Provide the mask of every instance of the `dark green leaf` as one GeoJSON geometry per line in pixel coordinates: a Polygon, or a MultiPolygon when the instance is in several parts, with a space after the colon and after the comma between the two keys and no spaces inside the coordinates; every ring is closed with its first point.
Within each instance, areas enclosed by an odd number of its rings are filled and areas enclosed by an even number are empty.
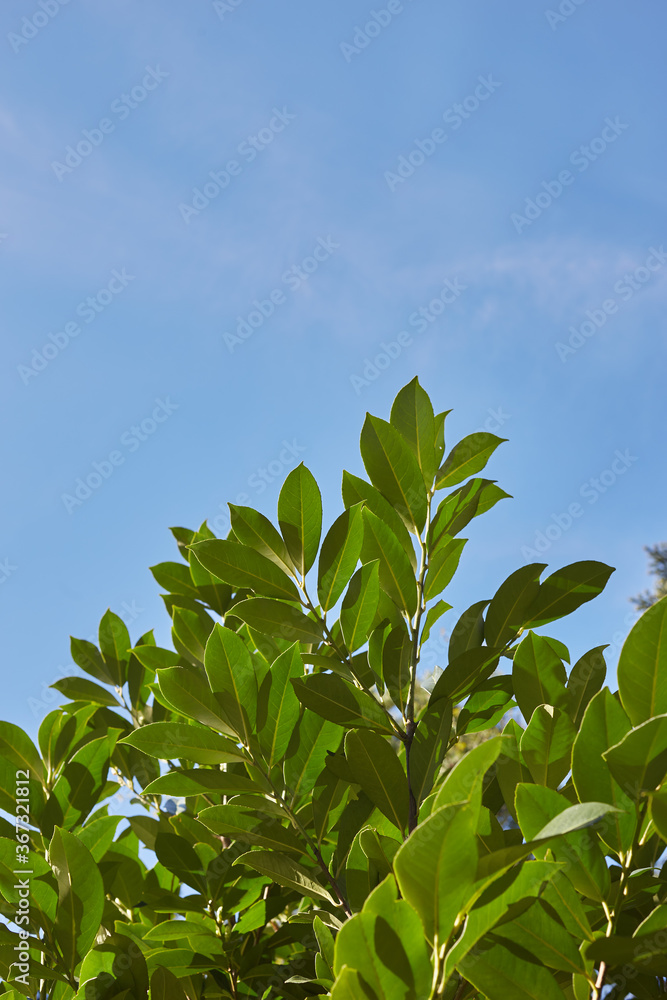
{"type": "Polygon", "coordinates": [[[1,721],[0,726],[0,754],[15,765],[17,769],[27,769],[37,782],[43,783],[44,773],[43,765],[38,752],[32,741],[22,729],[12,723],[1,721]]]}
{"type": "Polygon", "coordinates": [[[74,662],[87,673],[103,683],[111,685],[115,683],[114,676],[105,663],[98,648],[91,641],[70,637],[71,643],[71,655],[74,662]]]}
{"type": "Polygon", "coordinates": [[[150,795],[160,794],[181,797],[204,795],[210,792],[226,795],[234,795],[244,793],[262,792],[265,790],[247,777],[213,768],[202,767],[193,769],[182,769],[174,770],[155,779],[144,789],[144,793],[150,795]]]}
{"type": "Polygon", "coordinates": [[[378,558],[380,562],[379,574],[381,587],[387,592],[394,602],[410,616],[414,615],[417,604],[417,590],[415,578],[408,558],[404,550],[389,527],[368,509],[363,509],[364,539],[362,549],[362,559],[365,564],[378,558]]]}
{"type": "Polygon", "coordinates": [[[354,651],[366,642],[377,610],[380,592],[379,573],[379,559],[365,564],[357,570],[351,580],[342,603],[340,620],[343,637],[348,650],[354,651]]]}
{"type": "Polygon", "coordinates": [[[256,721],[258,689],[257,679],[250,654],[246,645],[236,633],[216,623],[206,647],[205,666],[211,689],[224,698],[225,712],[235,731],[243,740],[246,745],[250,744],[256,721]]]}
{"type": "Polygon", "coordinates": [[[345,740],[345,754],[355,780],[378,809],[403,833],[407,825],[409,795],[406,775],[395,752],[385,738],[375,733],[362,730],[354,730],[347,733],[345,740]]]}
{"type": "Polygon", "coordinates": [[[198,542],[193,545],[192,551],[203,567],[219,579],[238,589],[245,588],[250,589],[263,596],[282,598],[289,600],[298,600],[298,593],[295,585],[283,571],[272,561],[248,546],[235,541],[218,539],[198,542]]]}
{"type": "Polygon", "coordinates": [[[560,709],[567,708],[569,700],[566,689],[567,673],[561,660],[544,637],[529,632],[522,640],[514,654],[512,674],[515,698],[525,720],[530,720],[534,710],[541,705],[550,705],[560,709]]]}
{"type": "Polygon", "coordinates": [[[292,573],[293,565],[284,542],[278,531],[268,518],[259,512],[249,507],[235,505],[230,503],[231,523],[235,535],[241,543],[254,549],[262,555],[274,562],[287,573],[292,573]]]}
{"type": "Polygon", "coordinates": [[[185,658],[195,665],[203,663],[206,644],[214,624],[213,619],[205,612],[203,608],[195,610],[179,607],[174,607],[172,615],[173,622],[172,637],[175,645],[183,654],[185,658]]]}
{"type": "Polygon", "coordinates": [[[154,757],[165,760],[184,759],[195,763],[212,765],[233,762],[243,758],[243,751],[232,741],[202,726],[183,723],[159,722],[144,726],[119,741],[120,745],[128,744],[154,757]]]}
{"type": "Polygon", "coordinates": [[[603,653],[607,646],[603,645],[594,648],[587,652],[574,664],[567,683],[568,701],[567,711],[574,723],[575,728],[579,728],[587,707],[594,696],[602,688],[606,675],[606,665],[603,653]]]}
{"type": "Polygon", "coordinates": [[[388,719],[387,715],[378,702],[371,696],[353,686],[333,673],[319,673],[292,681],[298,698],[304,706],[324,718],[346,728],[368,728],[394,735],[394,729],[388,719]]]}
{"type": "Polygon", "coordinates": [[[101,923],[105,899],[103,883],[97,865],[86,846],[73,834],[57,827],[54,832],[49,847],[49,861],[58,882],[58,902],[55,929],[55,936],[69,971],[72,975],[78,962],[94,944],[101,923]]]}
{"type": "Polygon", "coordinates": [[[280,601],[267,598],[251,598],[233,605],[233,615],[245,622],[252,628],[263,633],[290,641],[296,641],[308,643],[319,643],[323,641],[323,631],[320,623],[308,617],[292,605],[280,601]]]}
{"type": "Polygon", "coordinates": [[[433,625],[441,618],[444,613],[453,607],[443,600],[438,600],[427,612],[424,621],[420,638],[420,645],[427,642],[433,625]]]}
{"type": "Polygon", "coordinates": [[[615,852],[626,852],[632,845],[635,831],[636,819],[633,802],[613,778],[608,765],[602,756],[604,752],[621,741],[631,728],[631,723],[617,700],[606,687],[593,697],[586,710],[573,747],[572,760],[572,776],[577,793],[581,801],[592,800],[606,801],[621,811],[610,814],[605,823],[605,830],[600,832],[603,839],[615,852]]]}
{"type": "Polygon", "coordinates": [[[524,627],[529,628],[536,628],[569,614],[601,593],[614,569],[602,563],[593,561],[583,561],[571,564],[549,576],[540,586],[537,596],[524,612],[524,627]]]}
{"type": "Polygon", "coordinates": [[[417,569],[417,562],[413,544],[409,532],[400,516],[380,492],[368,482],[345,471],[343,475],[342,486],[342,496],[346,508],[363,501],[366,507],[384,522],[391,530],[405,552],[413,569],[417,569]]]}
{"type": "Polygon", "coordinates": [[[159,690],[164,700],[174,711],[222,733],[233,735],[234,731],[226,716],[222,715],[222,707],[216,700],[210,687],[201,671],[191,667],[168,667],[158,671],[159,690]]]}
{"type": "Polygon", "coordinates": [[[448,652],[449,660],[453,660],[470,649],[481,647],[484,640],[484,613],[489,601],[480,601],[469,607],[460,617],[453,629],[450,638],[448,652]]]}
{"type": "Polygon", "coordinates": [[[466,437],[454,447],[439,470],[436,477],[436,488],[441,489],[456,485],[484,468],[495,449],[507,439],[502,439],[493,434],[486,432],[477,432],[466,437]]]}
{"type": "Polygon", "coordinates": [[[164,562],[149,568],[158,585],[170,593],[179,594],[197,599],[200,597],[199,592],[192,579],[188,566],[182,563],[170,562],[164,562]]]}
{"type": "Polygon", "coordinates": [[[645,611],[634,625],[622,648],[617,669],[619,691],[622,703],[633,724],[638,725],[651,717],[667,713],[667,596],[645,611]]]}
{"type": "Polygon", "coordinates": [[[452,729],[452,705],[443,699],[428,706],[420,718],[417,730],[414,736],[410,754],[411,785],[418,807],[431,791],[434,779],[447,751],[452,729]]]}
{"type": "Polygon", "coordinates": [[[456,704],[493,673],[497,666],[501,650],[485,646],[471,649],[450,661],[433,688],[430,701],[433,703],[443,697],[456,704]]]}
{"type": "Polygon", "coordinates": [[[419,534],[425,525],[427,506],[426,490],[423,476],[416,458],[400,433],[390,424],[368,413],[361,434],[361,454],[370,480],[396,510],[410,530],[419,534]]]}
{"type": "Polygon", "coordinates": [[[325,765],[328,753],[335,751],[339,748],[343,735],[343,729],[336,724],[323,718],[313,712],[307,711],[302,714],[287,751],[284,766],[284,777],[292,805],[312,790],[325,765]]]}
{"type": "Polygon", "coordinates": [[[101,653],[104,659],[106,666],[116,685],[121,686],[125,683],[127,666],[129,660],[131,643],[128,631],[124,622],[115,614],[111,610],[107,610],[101,620],[99,628],[99,641],[101,653]]]}
{"type": "Polygon", "coordinates": [[[485,996],[507,1000],[563,1000],[564,995],[550,971],[529,951],[494,935],[489,935],[476,949],[459,963],[459,972],[485,996]]]}
{"type": "Polygon", "coordinates": [[[663,781],[667,773],[667,714],[651,719],[631,731],[618,743],[603,753],[613,776],[626,794],[634,799],[639,799],[643,790],[654,791],[663,781]]]}
{"type": "Polygon", "coordinates": [[[150,981],[150,1000],[188,1000],[187,996],[177,977],[167,968],[163,966],[157,966],[152,973],[150,981]]]}
{"type": "Polygon", "coordinates": [[[401,714],[405,717],[411,677],[411,658],[413,650],[413,641],[404,623],[391,630],[385,641],[382,652],[382,674],[385,685],[401,714]]]}
{"type": "Polygon", "coordinates": [[[301,896],[307,896],[324,899],[335,906],[337,902],[325,888],[316,881],[313,873],[287,856],[274,851],[265,851],[259,850],[242,855],[233,862],[234,865],[246,865],[263,874],[268,876],[275,882],[295,891],[301,896]]]}
{"type": "Polygon", "coordinates": [[[536,783],[556,788],[570,771],[572,747],[576,734],[573,724],[565,713],[550,705],[539,705],[534,711],[521,740],[520,751],[536,783]]]}
{"type": "Polygon", "coordinates": [[[291,683],[291,679],[302,677],[304,668],[296,642],[292,647],[277,657],[271,665],[262,683],[259,694],[257,718],[260,742],[269,768],[283,759],[300,715],[300,704],[291,683]]]}
{"type": "Polygon", "coordinates": [[[391,411],[390,422],[407,442],[416,458],[423,475],[427,488],[431,487],[437,465],[435,450],[436,427],[433,408],[427,393],[420,385],[417,376],[396,395],[391,411]]]}
{"type": "Polygon", "coordinates": [[[424,594],[427,601],[440,594],[451,580],[458,566],[463,549],[468,539],[451,538],[446,534],[442,534],[429,556],[429,566],[425,581],[424,594]]]}
{"type": "Polygon", "coordinates": [[[280,529],[292,560],[303,578],[313,564],[319,547],[322,523],[322,504],[319,488],[311,472],[302,463],[289,473],[281,489],[278,502],[278,514],[280,529]]]}
{"type": "Polygon", "coordinates": [[[361,514],[361,504],[351,507],[338,517],[325,537],[321,549],[318,567],[318,594],[322,609],[327,612],[335,605],[350,579],[360,556],[364,530],[361,514]]]}
{"type": "Polygon", "coordinates": [[[522,567],[511,574],[498,589],[491,602],[486,616],[485,629],[486,640],[491,645],[505,645],[512,640],[524,623],[526,609],[531,605],[537,596],[540,588],[539,577],[548,564],[531,564],[522,567]]]}

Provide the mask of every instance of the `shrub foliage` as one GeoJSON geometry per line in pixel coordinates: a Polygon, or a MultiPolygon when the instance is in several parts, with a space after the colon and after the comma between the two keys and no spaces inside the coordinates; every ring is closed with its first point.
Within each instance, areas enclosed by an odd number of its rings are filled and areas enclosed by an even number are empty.
{"type": "Polygon", "coordinates": [[[502,440],[490,433],[474,433],[446,449],[444,413],[436,413],[416,378],[398,393],[388,422],[368,414],[360,438],[367,479],[343,473],[343,511],[322,536],[322,503],[316,480],[303,464],[289,474],[279,494],[277,526],[253,508],[232,505],[229,537],[217,539],[205,524],[197,531],[172,528],[181,559],[152,567],[171,617],[173,649],[160,648],[150,632],[133,644],[122,620],[109,611],[101,619],[98,644],[72,638],[72,658],[82,672],[54,684],[68,703],[45,716],[37,744],[9,721],[0,726],[0,834],[0,969],[6,995],[68,1000],[331,997],[335,1000],[515,999],[660,997],[667,975],[667,882],[660,864],[667,837],[667,598],[652,606],[633,628],[619,657],[617,694],[605,687],[604,645],[584,652],[571,667],[567,647],[540,631],[601,593],[613,569],[596,561],[577,562],[545,576],[546,564],[525,565],[461,615],[451,633],[447,661],[427,699],[415,699],[420,651],[448,605],[442,597],[461,560],[466,526],[508,494],[479,474],[502,440]],[[464,737],[497,727],[510,714],[508,723],[445,771],[446,752],[464,737]],[[108,800],[126,788],[125,818],[110,811],[108,800]]]}

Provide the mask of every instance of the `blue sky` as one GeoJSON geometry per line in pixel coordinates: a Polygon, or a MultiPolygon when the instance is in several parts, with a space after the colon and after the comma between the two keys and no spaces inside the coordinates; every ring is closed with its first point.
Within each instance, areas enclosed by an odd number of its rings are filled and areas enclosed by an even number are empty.
{"type": "Polygon", "coordinates": [[[147,566],[176,557],[167,526],[210,522],[224,533],[225,501],[238,499],[274,515],[280,481],[303,459],[319,480],[329,523],[340,512],[340,470],[361,471],[357,440],[366,410],[386,417],[396,391],[417,373],[438,409],[450,408],[449,443],[482,426],[507,438],[487,469],[513,497],[473,524],[443,627],[448,631],[469,603],[487,597],[521,563],[599,559],[618,568],[603,595],[548,631],[570,644],[574,656],[607,641],[614,664],[633,609],[627,598],[650,584],[643,546],[665,539],[665,299],[667,295],[667,241],[663,81],[665,8],[658,0],[645,0],[639,12],[620,0],[505,4],[416,0],[269,3],[265,0],[40,0],[5,0],[1,13],[0,246],[4,500],[0,545],[5,717],[31,731],[59,697],[47,687],[71,668],[68,634],[90,637],[108,605],[127,619],[133,638],[155,626],[159,642],[168,642],[168,619],[147,566]],[[75,485],[97,471],[100,485],[78,503],[75,485]]]}

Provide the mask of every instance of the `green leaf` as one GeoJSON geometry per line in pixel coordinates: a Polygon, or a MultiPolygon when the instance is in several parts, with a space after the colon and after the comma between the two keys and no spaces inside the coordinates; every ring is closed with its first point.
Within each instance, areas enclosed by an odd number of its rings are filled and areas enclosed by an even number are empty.
{"type": "Polygon", "coordinates": [[[8,722],[0,721],[0,755],[15,765],[17,769],[25,769],[29,771],[35,780],[42,784],[44,777],[44,767],[36,747],[26,733],[20,727],[8,722]]]}
{"type": "Polygon", "coordinates": [[[291,805],[298,801],[312,790],[325,765],[328,753],[338,750],[343,736],[343,728],[313,712],[307,711],[302,714],[287,751],[284,763],[284,779],[290,795],[291,805]]]}
{"type": "MultiPolygon", "coordinates": [[[[526,840],[535,844],[551,833],[561,836],[568,834],[567,843],[557,842],[549,844],[555,860],[566,862],[565,872],[579,893],[598,901],[605,899],[610,885],[609,871],[596,833],[583,828],[605,817],[614,807],[596,802],[570,806],[567,799],[553,789],[531,784],[519,784],[516,793],[516,809],[522,832],[526,840]]],[[[534,849],[537,857],[546,852],[535,845],[534,849]]]]}
{"type": "Polygon", "coordinates": [[[296,643],[275,659],[263,681],[259,693],[257,719],[260,743],[269,768],[282,761],[299,718],[300,712],[300,704],[290,680],[303,676],[304,667],[296,643]]]}
{"type": "Polygon", "coordinates": [[[411,660],[413,648],[412,640],[405,624],[401,624],[390,631],[384,643],[382,654],[382,677],[394,703],[401,713],[405,717],[411,677],[411,660]]]}
{"type": "Polygon", "coordinates": [[[215,698],[205,676],[200,669],[179,666],[165,668],[158,670],[158,679],[160,695],[176,713],[181,714],[217,731],[229,735],[235,734],[225,713],[224,718],[222,707],[215,698]]]}
{"type": "Polygon", "coordinates": [[[568,701],[567,710],[576,728],[580,727],[585,711],[591,700],[601,689],[606,676],[606,665],[603,653],[607,646],[603,645],[594,648],[587,652],[574,664],[567,683],[568,701]]]}
{"type": "Polygon", "coordinates": [[[358,974],[353,970],[343,966],[331,992],[331,1000],[357,1000],[365,994],[367,995],[367,991],[362,986],[358,974]]]}
{"type": "Polygon", "coordinates": [[[533,956],[548,967],[575,975],[586,975],[587,968],[574,939],[564,927],[550,916],[541,900],[535,900],[529,908],[514,916],[513,920],[496,927],[494,937],[507,941],[533,956]]]}
{"type": "Polygon", "coordinates": [[[447,611],[453,607],[443,600],[438,600],[427,612],[424,621],[420,638],[420,644],[422,645],[428,641],[432,627],[442,616],[447,611]]]}
{"type": "Polygon", "coordinates": [[[250,589],[263,596],[280,598],[298,601],[298,593],[295,585],[283,571],[272,561],[248,546],[236,541],[216,539],[194,543],[191,550],[203,567],[219,579],[238,589],[250,589]]]}
{"type": "Polygon", "coordinates": [[[264,851],[260,850],[247,853],[242,855],[233,862],[234,866],[241,864],[246,865],[263,874],[268,876],[280,885],[295,891],[301,896],[306,896],[323,899],[336,906],[337,902],[326,889],[317,882],[310,871],[287,856],[273,851],[264,851]]]}
{"type": "Polygon", "coordinates": [[[474,478],[447,495],[439,504],[429,531],[429,544],[434,544],[444,532],[452,536],[459,534],[473,518],[479,516],[489,510],[501,499],[510,498],[508,494],[497,486],[494,481],[474,478]]]}
{"type": "Polygon", "coordinates": [[[115,684],[119,686],[123,685],[126,679],[126,673],[129,660],[131,643],[128,631],[124,622],[109,609],[102,617],[99,628],[99,641],[100,649],[108,671],[111,675],[115,684]]]}
{"type": "Polygon", "coordinates": [[[354,730],[347,733],[345,740],[345,754],[355,781],[376,806],[402,833],[406,829],[408,819],[409,792],[406,775],[395,752],[385,738],[375,733],[362,730],[354,730]]]}
{"type": "Polygon", "coordinates": [[[301,844],[291,829],[285,828],[277,821],[269,820],[259,814],[259,808],[255,811],[250,811],[232,803],[230,804],[207,807],[198,814],[198,820],[215,833],[251,845],[282,851],[290,850],[299,855],[304,854],[305,844],[301,844]]]}
{"type": "Polygon", "coordinates": [[[458,566],[463,549],[468,539],[451,538],[446,534],[442,534],[429,556],[429,566],[424,587],[424,596],[427,601],[440,594],[451,580],[458,566]]]}
{"type": "Polygon", "coordinates": [[[514,704],[512,700],[513,688],[511,676],[492,676],[477,688],[467,701],[457,717],[457,733],[461,735],[485,731],[498,724],[504,716],[514,704]]]}
{"type": "Polygon", "coordinates": [[[394,602],[410,616],[414,615],[417,604],[417,592],[416,581],[407,555],[390,528],[368,509],[364,508],[363,512],[364,530],[364,539],[362,547],[362,560],[365,564],[378,558],[380,563],[379,571],[381,588],[387,592],[394,602]]]}
{"type": "Polygon", "coordinates": [[[250,654],[246,645],[236,633],[217,622],[206,646],[205,667],[212,691],[224,698],[225,712],[235,731],[242,739],[246,746],[250,744],[256,721],[258,690],[257,679],[250,654]]]}
{"type": "Polygon", "coordinates": [[[663,598],[643,613],[635,624],[626,639],[620,654],[617,671],[619,692],[622,704],[635,727],[652,717],[667,713],[667,596],[663,598]]]}
{"type": "Polygon", "coordinates": [[[322,544],[318,567],[318,594],[322,609],[327,612],[335,605],[352,576],[360,556],[364,530],[361,514],[361,504],[350,507],[340,515],[329,530],[322,544]]]}
{"type": "Polygon", "coordinates": [[[381,878],[379,871],[374,861],[368,858],[361,845],[362,831],[356,834],[346,860],[345,869],[345,875],[346,897],[351,910],[355,912],[361,911],[367,898],[373,889],[376,888],[381,878]]]}
{"type": "Polygon", "coordinates": [[[427,502],[424,479],[417,460],[403,437],[390,423],[367,414],[361,435],[360,445],[362,458],[371,482],[393,506],[408,528],[418,534],[422,531],[426,520],[427,502]]]}
{"type": "Polygon", "coordinates": [[[493,434],[486,432],[478,432],[467,436],[452,449],[436,476],[436,490],[456,485],[484,468],[495,449],[507,439],[502,439],[493,434]]]}
{"type": "Polygon", "coordinates": [[[144,794],[153,795],[159,794],[180,797],[203,795],[212,792],[227,795],[258,792],[263,793],[264,789],[247,777],[213,768],[202,767],[194,769],[184,769],[174,770],[155,779],[144,790],[144,794]]]}
{"type": "Polygon", "coordinates": [[[449,661],[454,659],[470,649],[481,647],[484,640],[484,613],[489,601],[480,601],[469,607],[460,617],[453,629],[450,638],[448,652],[449,661]]]}
{"type": "Polygon", "coordinates": [[[433,809],[436,810],[448,804],[466,801],[478,795],[480,804],[484,777],[503,751],[508,741],[508,737],[498,736],[479,745],[466,753],[448,773],[444,781],[439,787],[434,802],[433,809]]]}
{"type": "Polygon", "coordinates": [[[98,864],[112,845],[116,829],[122,817],[117,815],[111,816],[101,816],[97,819],[93,816],[92,820],[86,823],[77,833],[77,838],[89,851],[94,861],[98,864]]]}
{"type": "Polygon", "coordinates": [[[601,593],[614,569],[600,562],[592,561],[581,561],[567,566],[549,576],[540,586],[537,596],[524,612],[525,617],[524,624],[525,628],[536,628],[547,624],[572,612],[601,593]]]}
{"type": "Polygon", "coordinates": [[[498,589],[490,604],[485,623],[485,636],[489,645],[498,645],[503,646],[510,642],[523,625],[526,610],[536,598],[540,590],[539,577],[548,564],[532,564],[521,567],[511,574],[498,589]]]}
{"type": "Polygon", "coordinates": [[[471,649],[451,660],[437,681],[431,693],[430,703],[434,703],[443,697],[456,704],[490,676],[496,670],[501,650],[484,646],[471,649]]]}
{"type": "Polygon", "coordinates": [[[411,785],[418,807],[431,791],[435,777],[447,751],[452,729],[452,705],[444,699],[428,706],[420,718],[418,727],[414,736],[410,754],[411,785]]]}
{"type": "Polygon", "coordinates": [[[363,501],[366,507],[384,522],[398,540],[405,552],[413,569],[417,569],[417,562],[413,544],[409,532],[400,516],[379,490],[364,480],[344,471],[342,482],[342,496],[346,508],[363,501]]]}
{"type": "Polygon", "coordinates": [[[514,655],[512,675],[514,687],[514,696],[525,719],[530,720],[534,710],[541,705],[549,705],[561,709],[567,707],[569,701],[566,689],[567,674],[561,659],[553,650],[547,639],[529,631],[518,646],[514,655]]]}
{"type": "Polygon", "coordinates": [[[150,1000],[188,1000],[187,996],[177,977],[167,968],[163,966],[157,966],[152,973],[150,981],[150,1000]]]}
{"type": "Polygon", "coordinates": [[[323,642],[323,631],[320,623],[308,617],[292,605],[280,601],[267,598],[251,598],[233,605],[232,613],[253,628],[268,635],[282,638],[288,641],[297,641],[311,644],[323,642]]]}
{"type": "Polygon", "coordinates": [[[134,646],[131,651],[134,657],[138,660],[140,664],[154,675],[157,670],[167,667],[176,666],[181,664],[181,655],[171,650],[151,645],[134,646]]]}
{"type": "Polygon", "coordinates": [[[503,919],[513,905],[525,900],[539,896],[545,884],[557,877],[560,866],[551,862],[537,861],[527,861],[523,865],[512,868],[485,889],[469,912],[462,934],[446,955],[444,975],[449,978],[457,966],[484,935],[503,919]]]}
{"type": "Polygon", "coordinates": [[[119,730],[113,729],[107,735],[89,742],[79,749],[67,763],[55,783],[43,814],[41,824],[43,832],[48,836],[56,825],[71,828],[83,822],[97,803],[106,785],[110,759],[119,730]]]}
{"type": "Polygon", "coordinates": [[[204,652],[208,638],[213,628],[214,621],[201,607],[196,610],[180,607],[174,607],[172,613],[173,624],[172,631],[172,636],[174,644],[193,665],[201,665],[204,661],[204,652]]]}
{"type": "Polygon", "coordinates": [[[291,558],[303,578],[314,563],[319,546],[322,524],[322,504],[319,488],[311,472],[302,463],[289,473],[281,489],[278,502],[278,514],[280,529],[291,558]]]}
{"type": "Polygon", "coordinates": [[[563,1000],[564,995],[550,971],[526,950],[495,935],[489,935],[476,949],[459,963],[459,972],[478,990],[486,997],[507,1000],[563,1000]]]}
{"type": "Polygon", "coordinates": [[[55,937],[62,952],[68,970],[73,975],[79,960],[84,957],[95,941],[103,915],[105,896],[103,882],[97,865],[87,847],[75,836],[66,830],[56,827],[49,845],[48,859],[58,882],[58,902],[55,927],[55,937]]]}
{"type": "Polygon", "coordinates": [[[416,458],[423,475],[426,488],[431,488],[437,464],[435,449],[436,427],[433,408],[428,395],[420,385],[417,376],[397,393],[391,411],[390,422],[408,444],[416,458]]]}
{"type": "Polygon", "coordinates": [[[78,666],[97,680],[110,685],[115,683],[114,676],[110,671],[104,661],[98,648],[91,641],[70,637],[71,643],[71,655],[73,660],[78,666]]]}
{"type": "Polygon", "coordinates": [[[378,559],[367,563],[354,573],[342,603],[340,619],[342,633],[347,649],[354,651],[366,642],[374,620],[379,601],[380,592],[379,571],[380,563],[378,559]]]}
{"type": "Polygon", "coordinates": [[[274,562],[286,573],[291,574],[293,570],[293,565],[284,542],[278,531],[267,517],[254,509],[249,507],[235,505],[230,503],[231,525],[235,535],[241,543],[254,549],[262,555],[274,562]]]}
{"type": "Polygon", "coordinates": [[[660,931],[636,937],[626,937],[616,934],[599,938],[586,947],[586,957],[598,963],[602,961],[611,968],[628,965],[638,967],[644,971],[663,976],[667,975],[667,955],[665,951],[664,932],[660,931]]]}
{"type": "Polygon", "coordinates": [[[324,718],[346,728],[368,728],[394,735],[395,731],[382,707],[374,698],[353,686],[337,675],[330,673],[319,673],[291,681],[298,697],[304,706],[324,718]]]}
{"type": "Polygon", "coordinates": [[[130,745],[153,757],[165,760],[184,759],[195,763],[212,765],[237,761],[243,758],[243,752],[234,742],[203,726],[168,722],[157,722],[142,727],[119,741],[120,745],[130,745]]]}
{"type": "Polygon", "coordinates": [[[394,869],[402,896],[412,905],[421,918],[429,942],[445,942],[452,930],[459,914],[464,907],[476,879],[477,855],[474,812],[467,802],[456,805],[449,805],[433,813],[415,829],[396,854],[394,861],[394,869]]]}
{"type": "Polygon", "coordinates": [[[616,852],[626,852],[632,845],[635,831],[636,819],[633,801],[613,778],[608,765],[602,756],[604,752],[621,741],[631,728],[630,721],[616,698],[605,688],[593,697],[585,711],[573,748],[572,759],[572,778],[580,801],[593,800],[605,801],[619,809],[607,818],[605,831],[601,832],[602,839],[616,852]]]}
{"type": "MultiPolygon", "coordinates": [[[[362,911],[344,924],[336,938],[334,969],[339,976],[344,975],[345,970],[353,968],[358,972],[364,987],[351,995],[357,1000],[369,996],[380,998],[429,997],[433,972],[420,921],[413,908],[403,900],[397,900],[394,879],[390,876],[369,894],[362,911]]],[[[334,986],[333,998],[339,996],[334,986]]]]}
{"type": "Polygon", "coordinates": [[[570,771],[572,746],[577,733],[567,715],[551,705],[539,705],[533,712],[520,744],[520,751],[535,781],[540,784],[556,788],[570,771]]]}
{"type": "Polygon", "coordinates": [[[638,799],[644,790],[653,791],[663,782],[667,773],[667,714],[650,719],[631,731],[618,743],[603,753],[613,776],[625,793],[634,799],[638,799]]]}
{"type": "Polygon", "coordinates": [[[667,841],[667,788],[652,795],[650,799],[650,808],[651,818],[659,835],[663,840],[667,841]]]}
{"type": "Polygon", "coordinates": [[[188,566],[182,563],[170,562],[164,562],[149,568],[158,585],[169,593],[177,594],[198,599],[200,594],[192,579],[188,566]]]}

